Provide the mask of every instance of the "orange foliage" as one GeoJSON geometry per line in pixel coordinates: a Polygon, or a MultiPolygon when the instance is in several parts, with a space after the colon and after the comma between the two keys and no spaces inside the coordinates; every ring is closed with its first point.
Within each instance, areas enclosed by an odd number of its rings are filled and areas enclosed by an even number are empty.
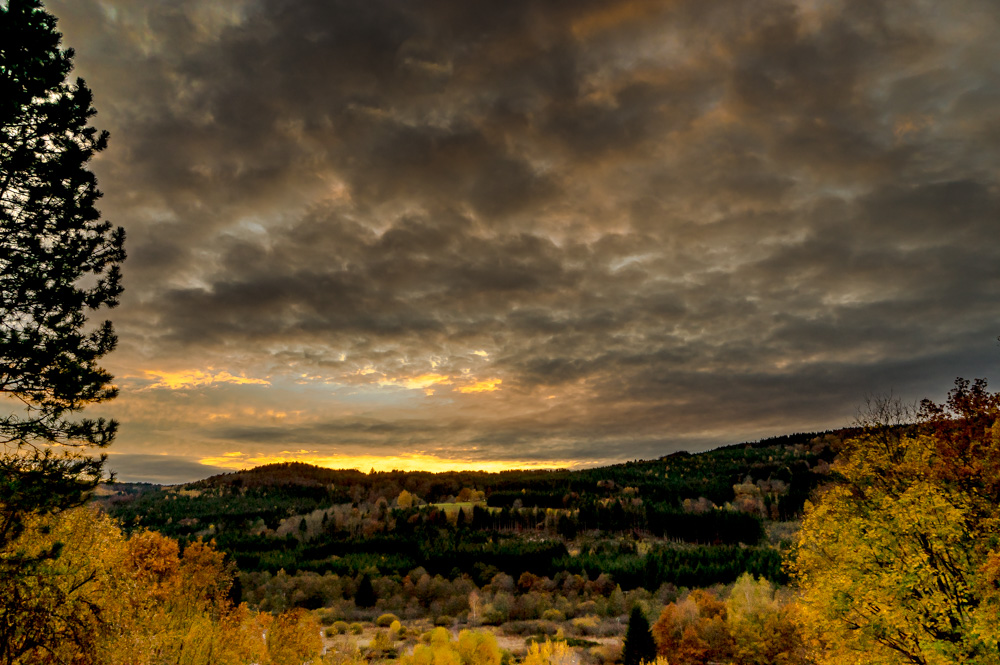
{"type": "Polygon", "coordinates": [[[300,665],[318,661],[322,646],[318,625],[312,615],[300,610],[274,617],[249,610],[244,604],[234,608],[227,596],[232,577],[222,555],[210,544],[199,541],[189,544],[182,554],[176,541],[154,532],[141,532],[126,540],[112,520],[90,509],[80,509],[59,514],[36,524],[14,543],[14,547],[46,548],[57,541],[67,543],[58,559],[23,591],[39,598],[25,606],[49,608],[39,616],[44,625],[31,624],[31,634],[24,635],[40,644],[16,664],[62,662],[78,665],[150,665],[169,662],[181,665],[300,665]],[[56,639],[43,643],[34,637],[52,634],[56,639]]]}
{"type": "Polygon", "coordinates": [[[300,665],[313,659],[323,648],[318,625],[311,614],[299,607],[276,617],[268,630],[266,643],[271,665],[300,665]]]}
{"type": "Polygon", "coordinates": [[[734,585],[728,597],[723,599],[709,590],[694,590],[686,598],[666,606],[652,629],[660,655],[666,657],[672,665],[701,665],[707,662],[722,662],[737,665],[793,665],[807,662],[799,633],[792,614],[793,606],[778,601],[769,582],[744,574],[734,585]]]}
{"type": "Polygon", "coordinates": [[[657,644],[659,654],[667,657],[669,662],[681,665],[698,665],[709,660],[726,660],[732,649],[732,641],[726,626],[726,605],[709,591],[700,589],[693,591],[685,600],[669,604],[652,627],[652,631],[657,644]]]}

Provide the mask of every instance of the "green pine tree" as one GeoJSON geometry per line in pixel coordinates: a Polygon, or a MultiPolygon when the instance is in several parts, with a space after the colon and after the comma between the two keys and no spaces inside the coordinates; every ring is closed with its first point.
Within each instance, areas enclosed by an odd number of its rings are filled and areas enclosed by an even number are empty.
{"type": "Polygon", "coordinates": [[[119,265],[124,258],[124,231],[101,219],[95,204],[101,194],[87,162],[107,145],[108,135],[87,125],[94,113],[91,93],[82,80],[67,82],[74,51],[61,49],[55,18],[42,9],[38,0],[11,0],[0,7],[0,305],[0,388],[8,405],[21,404],[21,408],[0,417],[0,496],[4,517],[0,522],[0,548],[18,536],[26,514],[51,512],[79,504],[101,478],[103,458],[88,455],[90,449],[107,447],[115,437],[117,422],[73,417],[87,405],[116,397],[111,375],[98,365],[98,360],[115,347],[116,337],[109,321],[88,330],[87,313],[105,306],[114,307],[121,291],[119,265]]]}
{"type": "Polygon", "coordinates": [[[623,644],[623,665],[638,665],[643,662],[651,663],[655,660],[657,652],[655,641],[652,635],[648,621],[640,607],[635,606],[632,610],[623,644]]]}
{"type": "Polygon", "coordinates": [[[59,546],[30,558],[15,546],[30,516],[57,512],[83,503],[102,477],[104,458],[91,453],[112,443],[118,424],[112,420],[80,418],[77,414],[88,404],[109,400],[118,394],[111,377],[97,362],[117,344],[111,324],[87,325],[88,313],[116,305],[121,291],[119,265],[125,258],[123,230],[103,221],[95,205],[101,194],[87,163],[107,145],[108,135],[87,125],[95,112],[91,93],[82,80],[68,81],[74,51],[61,48],[55,18],[43,10],[38,0],[10,0],[0,3],[0,388],[5,406],[0,425],[0,662],[17,662],[28,646],[20,629],[27,617],[38,616],[33,603],[31,576],[44,575],[47,563],[59,556],[59,546]]]}
{"type": "Polygon", "coordinates": [[[365,574],[359,584],[354,600],[357,607],[366,608],[374,607],[377,600],[377,596],[371,581],[370,576],[365,574]]]}

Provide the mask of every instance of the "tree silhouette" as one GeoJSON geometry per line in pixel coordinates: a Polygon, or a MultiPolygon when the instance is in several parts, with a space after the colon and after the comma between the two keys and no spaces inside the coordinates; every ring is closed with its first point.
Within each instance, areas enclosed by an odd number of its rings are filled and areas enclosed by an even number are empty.
{"type": "Polygon", "coordinates": [[[85,405],[113,398],[117,392],[110,374],[96,363],[115,346],[117,340],[109,322],[87,327],[87,312],[116,305],[121,291],[119,265],[124,259],[124,231],[101,220],[95,204],[100,195],[94,175],[86,168],[92,156],[106,147],[108,135],[87,125],[94,113],[91,93],[81,79],[68,83],[74,51],[61,49],[55,18],[42,9],[38,0],[11,0],[0,7],[0,286],[0,391],[6,399],[0,426],[0,548],[22,533],[27,515],[54,512],[80,503],[101,478],[104,457],[91,457],[90,449],[107,447],[115,436],[117,425],[113,420],[73,418],[85,405]]]}
{"type": "Polygon", "coordinates": [[[374,589],[369,575],[365,574],[360,582],[354,599],[357,607],[365,608],[374,607],[377,600],[377,596],[374,589]]]}
{"type": "MultiPolygon", "coordinates": [[[[107,135],[87,125],[94,112],[91,93],[82,80],[67,82],[74,52],[61,49],[55,18],[43,10],[37,0],[11,0],[0,5],[0,393],[5,397],[0,430],[0,662],[21,662],[19,657],[38,646],[25,630],[46,587],[39,580],[56,578],[62,541],[40,549],[24,548],[21,537],[33,520],[83,503],[101,478],[104,456],[91,457],[90,449],[109,446],[118,428],[115,421],[73,417],[88,404],[112,399],[118,392],[98,360],[114,348],[116,341],[110,322],[88,327],[87,313],[105,306],[114,307],[121,291],[119,265],[124,258],[124,232],[101,220],[95,204],[100,194],[87,162],[107,145],[107,135]]],[[[82,648],[89,638],[87,631],[74,631],[68,640],[82,648]]]]}
{"type": "Polygon", "coordinates": [[[632,610],[623,644],[623,665],[638,665],[643,662],[651,663],[656,659],[657,649],[648,621],[640,607],[635,606],[632,610]]]}

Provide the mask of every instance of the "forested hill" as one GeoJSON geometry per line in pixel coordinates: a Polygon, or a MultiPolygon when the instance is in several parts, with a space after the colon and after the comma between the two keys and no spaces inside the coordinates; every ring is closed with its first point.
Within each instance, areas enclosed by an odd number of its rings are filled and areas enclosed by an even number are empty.
{"type": "MultiPolygon", "coordinates": [[[[226,496],[235,501],[240,496],[273,494],[277,498],[291,493],[315,498],[318,503],[376,503],[380,497],[391,503],[405,490],[415,496],[418,504],[468,501],[472,490],[491,507],[510,507],[518,501],[518,507],[573,508],[596,498],[608,498],[627,493],[649,501],[682,504],[683,500],[705,498],[720,506],[735,500],[734,486],[749,478],[757,485],[777,487],[770,494],[781,515],[794,515],[835,454],[840,442],[854,434],[852,429],[821,432],[800,433],[735,444],[700,453],[677,452],[652,460],[637,460],[608,466],[575,470],[515,470],[500,472],[464,471],[434,473],[419,471],[390,471],[365,473],[354,469],[330,469],[297,462],[271,464],[237,472],[215,475],[200,481],[177,486],[118,483],[109,485],[98,501],[123,515],[139,495],[146,495],[134,508],[142,510],[168,497],[174,504],[179,497],[226,496]]],[[[129,517],[144,520],[137,512],[129,517]]]]}
{"type": "Polygon", "coordinates": [[[484,584],[494,573],[555,575],[560,570],[597,575],[609,571],[625,588],[669,582],[688,585],[730,581],[746,570],[781,581],[780,539],[768,538],[769,525],[797,519],[810,492],[826,479],[830,464],[850,429],[817,433],[804,433],[732,445],[697,454],[678,452],[659,458],[579,470],[515,470],[497,473],[330,470],[300,463],[273,464],[178,486],[110,485],[98,501],[128,529],[149,528],[186,542],[199,538],[213,539],[243,572],[304,572],[400,576],[419,566],[448,577],[467,575],[484,584]]]}

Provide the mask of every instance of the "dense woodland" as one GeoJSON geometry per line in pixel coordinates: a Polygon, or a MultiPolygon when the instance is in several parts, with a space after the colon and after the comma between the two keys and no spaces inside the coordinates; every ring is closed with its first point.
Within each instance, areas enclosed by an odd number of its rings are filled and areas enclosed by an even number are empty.
{"type": "Polygon", "coordinates": [[[985,382],[958,381],[944,406],[926,402],[913,412],[890,400],[878,402],[857,429],[794,436],[583,471],[424,474],[333,471],[293,463],[222,475],[184,486],[113,485],[101,487],[89,506],[32,519],[5,559],[59,550],[60,556],[22,576],[18,654],[10,663],[225,663],[362,665],[399,659],[405,665],[563,665],[577,661],[588,665],[835,664],[855,662],[1000,665],[1000,394],[987,392],[985,382]]]}
{"type": "MultiPolygon", "coordinates": [[[[244,594],[252,594],[268,576],[332,575],[355,580],[366,574],[385,587],[385,601],[397,596],[402,579],[415,568],[454,582],[465,578],[481,588],[501,573],[516,580],[524,573],[551,578],[568,574],[592,581],[603,575],[624,590],[706,586],[731,583],[745,571],[782,584],[781,541],[768,537],[768,527],[797,518],[809,493],[824,480],[845,432],[797,435],[726,447],[700,454],[677,453],[658,459],[583,470],[430,473],[330,470],[297,463],[271,465],[176,487],[111,486],[99,502],[129,529],[150,528],[185,543],[201,538],[212,540],[241,570],[244,594]]],[[[353,583],[335,584],[298,602],[308,605],[326,604],[352,593],[353,583]]]]}

